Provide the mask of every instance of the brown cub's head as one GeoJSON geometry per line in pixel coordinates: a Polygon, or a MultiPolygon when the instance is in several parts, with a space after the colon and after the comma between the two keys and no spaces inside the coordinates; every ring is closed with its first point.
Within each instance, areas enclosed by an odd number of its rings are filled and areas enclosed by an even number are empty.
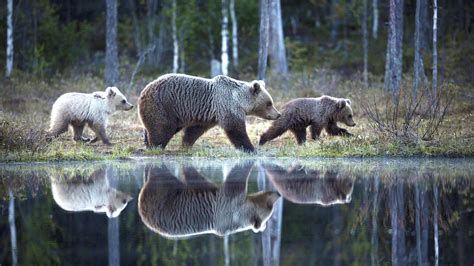
{"type": "Polygon", "coordinates": [[[265,88],[265,81],[257,80],[252,81],[249,89],[251,96],[251,106],[250,110],[249,115],[254,115],[261,118],[271,120],[275,120],[281,116],[281,114],[274,106],[273,100],[271,96],[265,88]]]}
{"type": "Polygon", "coordinates": [[[338,99],[337,102],[337,109],[336,113],[335,118],[337,122],[341,122],[347,125],[352,127],[356,125],[356,124],[353,120],[353,111],[351,107],[351,101],[348,99],[338,99]]]}
{"type": "Polygon", "coordinates": [[[115,110],[125,110],[125,111],[129,110],[133,108],[133,105],[127,101],[126,97],[121,93],[117,87],[107,87],[105,93],[106,96],[108,101],[115,107],[115,110]]]}

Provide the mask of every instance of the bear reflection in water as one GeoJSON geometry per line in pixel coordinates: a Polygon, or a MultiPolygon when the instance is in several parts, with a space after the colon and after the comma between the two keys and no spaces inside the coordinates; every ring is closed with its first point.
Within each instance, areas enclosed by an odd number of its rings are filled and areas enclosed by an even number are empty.
{"type": "Polygon", "coordinates": [[[330,170],[323,171],[308,169],[298,165],[285,169],[276,165],[272,164],[264,166],[268,177],[280,194],[288,201],[299,204],[318,204],[324,206],[349,203],[351,200],[351,195],[353,191],[354,184],[352,178],[338,176],[338,172],[330,170]]]}
{"type": "Polygon", "coordinates": [[[140,215],[145,225],[155,232],[167,238],[184,238],[204,234],[214,234],[222,236],[251,229],[255,232],[263,231],[267,222],[273,211],[274,204],[280,198],[277,192],[259,192],[247,195],[247,183],[253,163],[244,163],[233,166],[223,185],[217,186],[199,173],[195,168],[188,166],[183,166],[184,182],[175,177],[165,166],[155,166],[147,168],[147,181],[140,192],[138,202],[140,215]]]}
{"type": "Polygon", "coordinates": [[[51,179],[52,194],[55,201],[61,208],[67,211],[77,212],[89,210],[98,213],[105,213],[110,218],[118,216],[127,205],[132,198],[129,194],[116,190],[109,185],[109,181],[105,174],[105,169],[99,169],[94,171],[91,175],[87,177],[77,174],[54,176],[51,179]]]}

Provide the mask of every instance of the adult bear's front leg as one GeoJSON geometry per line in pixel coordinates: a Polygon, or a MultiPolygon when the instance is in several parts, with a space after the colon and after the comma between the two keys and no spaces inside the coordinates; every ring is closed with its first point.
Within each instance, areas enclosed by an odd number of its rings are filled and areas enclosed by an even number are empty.
{"type": "Polygon", "coordinates": [[[246,152],[254,152],[255,150],[250,140],[246,131],[245,116],[244,114],[243,118],[233,115],[227,115],[220,124],[224,130],[227,136],[231,142],[236,148],[244,150],[246,152]]]}

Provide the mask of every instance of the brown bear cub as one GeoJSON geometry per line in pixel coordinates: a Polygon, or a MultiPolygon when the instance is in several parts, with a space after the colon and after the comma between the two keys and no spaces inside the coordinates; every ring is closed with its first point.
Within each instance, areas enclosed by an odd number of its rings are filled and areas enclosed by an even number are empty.
{"type": "Polygon", "coordinates": [[[300,98],[289,101],[282,107],[282,114],[261,137],[259,144],[263,145],[267,142],[273,140],[289,130],[294,134],[298,144],[303,144],[306,140],[306,128],[310,125],[311,136],[313,140],[318,139],[323,128],[330,135],[352,136],[347,130],[337,126],[337,122],[341,122],[351,127],[355,126],[353,119],[353,112],[351,106],[351,101],[348,99],[336,98],[328,96],[323,96],[318,98],[300,98]]]}
{"type": "Polygon", "coordinates": [[[252,115],[271,120],[277,119],[280,115],[273,105],[272,98],[265,88],[264,81],[243,82],[222,75],[209,79],[180,74],[167,74],[148,84],[142,92],[138,100],[138,113],[145,130],[145,144],[149,147],[158,147],[165,148],[172,137],[183,128],[184,134],[181,144],[186,147],[192,146],[198,138],[211,128],[217,125],[221,126],[232,143],[235,147],[253,153],[254,148],[246,132],[246,115],[252,115]]]}

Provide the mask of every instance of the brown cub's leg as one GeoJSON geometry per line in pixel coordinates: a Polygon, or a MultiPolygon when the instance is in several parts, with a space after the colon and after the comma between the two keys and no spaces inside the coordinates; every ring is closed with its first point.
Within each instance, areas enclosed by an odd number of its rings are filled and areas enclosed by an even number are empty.
{"type": "Polygon", "coordinates": [[[353,135],[346,130],[347,129],[339,128],[335,122],[330,122],[326,127],[325,129],[328,134],[334,136],[351,136],[353,135]]]}
{"type": "Polygon", "coordinates": [[[240,118],[234,115],[229,115],[223,119],[221,126],[224,130],[227,136],[231,142],[236,148],[244,150],[246,152],[254,152],[254,148],[247,134],[246,129],[245,118],[240,118]]]}
{"type": "Polygon", "coordinates": [[[106,131],[104,126],[103,125],[91,124],[89,125],[93,131],[96,135],[96,137],[92,140],[89,142],[93,143],[95,142],[99,139],[101,139],[104,144],[107,145],[111,145],[111,144],[106,134],[106,131]]]}
{"type": "Polygon", "coordinates": [[[280,136],[288,130],[288,127],[287,122],[279,119],[274,122],[273,123],[269,129],[263,134],[262,135],[259,142],[259,145],[263,145],[267,142],[272,140],[280,136]]]}
{"type": "Polygon", "coordinates": [[[206,131],[215,126],[215,124],[210,124],[212,125],[201,125],[191,126],[186,128],[185,127],[184,134],[182,141],[182,146],[185,147],[192,147],[198,138],[203,135],[206,131]]]}
{"type": "Polygon", "coordinates": [[[312,139],[315,140],[319,138],[322,130],[322,127],[317,125],[318,124],[311,124],[310,128],[311,136],[312,139]]]}
{"type": "Polygon", "coordinates": [[[294,135],[296,139],[298,144],[301,145],[305,142],[306,142],[306,128],[293,128],[289,130],[294,134],[294,135]]]}

